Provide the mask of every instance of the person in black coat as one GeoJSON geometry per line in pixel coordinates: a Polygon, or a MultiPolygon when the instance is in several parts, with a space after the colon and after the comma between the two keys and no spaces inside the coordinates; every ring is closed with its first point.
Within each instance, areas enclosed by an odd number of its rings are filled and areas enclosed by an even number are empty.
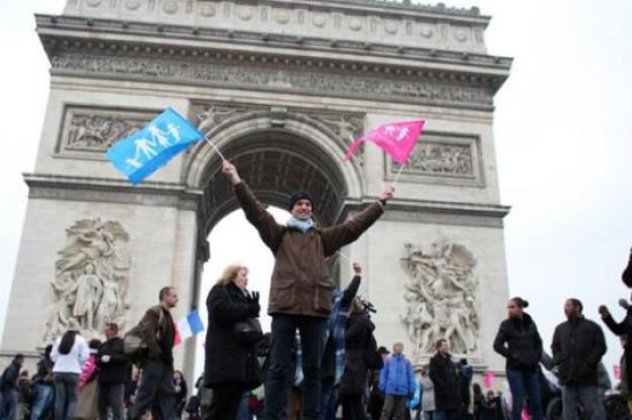
{"type": "Polygon", "coordinates": [[[542,341],[535,323],[529,314],[523,311],[528,307],[528,302],[520,297],[513,297],[507,303],[508,318],[501,323],[494,342],[494,350],[506,358],[506,372],[511,391],[513,403],[512,408],[512,419],[517,420],[521,418],[522,409],[525,397],[529,397],[531,415],[533,420],[539,420],[544,418],[538,377],[539,363],[542,353],[542,341]]]}
{"type": "Polygon", "coordinates": [[[429,376],[434,385],[435,407],[434,419],[439,420],[457,420],[459,417],[459,412],[461,405],[460,401],[458,369],[449,352],[450,348],[449,343],[446,339],[438,339],[435,345],[437,352],[430,360],[429,376]]]}
{"type": "Polygon", "coordinates": [[[204,385],[213,389],[213,398],[207,419],[224,420],[236,418],[243,392],[254,388],[261,383],[261,374],[256,353],[256,342],[246,342],[234,332],[235,323],[259,316],[260,309],[258,292],[249,293],[246,288],[248,280],[248,271],[246,267],[236,265],[227,267],[222,276],[211,290],[207,298],[208,324],[206,339],[206,349],[204,385]]]}
{"type": "Polygon", "coordinates": [[[125,388],[126,384],[131,376],[131,365],[129,360],[124,351],[124,341],[118,336],[119,328],[116,323],[106,323],[104,332],[107,340],[99,348],[97,355],[99,394],[98,404],[99,410],[99,416],[101,420],[108,420],[108,409],[112,409],[112,418],[115,420],[122,420],[125,414],[124,410],[125,388]]]}
{"type": "Polygon", "coordinates": [[[566,300],[564,310],[567,320],[556,327],[551,346],[553,354],[554,363],[558,368],[558,374],[559,382],[562,386],[563,418],[572,418],[579,402],[583,407],[587,419],[606,419],[602,396],[598,383],[598,365],[607,349],[603,331],[600,326],[582,315],[583,305],[578,299],[571,298],[566,300]]]}
{"type": "Polygon", "coordinates": [[[362,402],[362,398],[366,389],[369,370],[373,366],[369,366],[370,352],[377,353],[377,346],[372,334],[375,328],[364,308],[360,300],[356,297],[352,304],[351,313],[347,321],[345,333],[345,355],[344,368],[338,389],[342,406],[344,420],[363,420],[367,418],[362,402]]]}
{"type": "MultiPolygon", "coordinates": [[[[610,330],[612,332],[623,340],[624,351],[623,356],[624,363],[626,367],[628,366],[632,367],[632,307],[629,302],[624,299],[619,299],[619,305],[626,310],[626,314],[622,321],[620,322],[615,321],[606,305],[599,305],[599,312],[603,321],[610,330]]],[[[625,368],[625,379],[628,384],[632,384],[632,368],[625,368]]]]}

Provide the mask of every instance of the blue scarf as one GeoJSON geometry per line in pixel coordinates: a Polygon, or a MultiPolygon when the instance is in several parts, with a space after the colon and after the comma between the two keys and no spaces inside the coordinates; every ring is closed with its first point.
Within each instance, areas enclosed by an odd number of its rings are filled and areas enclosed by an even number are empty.
{"type": "Polygon", "coordinates": [[[288,228],[301,231],[302,233],[306,233],[307,231],[313,227],[313,220],[311,219],[300,219],[293,217],[288,220],[287,224],[288,228]]]}

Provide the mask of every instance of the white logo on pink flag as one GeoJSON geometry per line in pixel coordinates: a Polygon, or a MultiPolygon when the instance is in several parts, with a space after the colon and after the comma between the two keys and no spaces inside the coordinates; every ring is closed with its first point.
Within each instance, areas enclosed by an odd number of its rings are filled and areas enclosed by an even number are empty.
{"type": "Polygon", "coordinates": [[[382,149],[391,156],[393,160],[401,165],[405,164],[410,156],[425,124],[425,120],[415,120],[411,121],[404,121],[381,124],[364,136],[355,140],[350,146],[344,159],[347,160],[357,151],[362,142],[366,141],[370,141],[382,149]]]}

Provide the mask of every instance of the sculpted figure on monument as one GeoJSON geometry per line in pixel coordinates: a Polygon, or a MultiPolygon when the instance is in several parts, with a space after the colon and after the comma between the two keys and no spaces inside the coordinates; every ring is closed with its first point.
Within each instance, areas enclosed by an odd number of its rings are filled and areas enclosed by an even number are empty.
{"type": "Polygon", "coordinates": [[[79,220],[67,230],[68,243],[59,253],[60,257],[55,264],[55,276],[51,283],[53,296],[43,336],[43,341],[49,341],[69,328],[79,329],[82,335],[89,337],[98,336],[106,322],[124,323],[126,305],[125,298],[128,286],[130,262],[128,247],[129,236],[117,221],[102,222],[99,218],[79,220]]]}
{"type": "Polygon", "coordinates": [[[197,114],[198,124],[198,128],[202,133],[206,133],[220,122],[220,121],[237,112],[237,109],[225,108],[215,105],[210,105],[208,108],[197,114]]]}
{"type": "Polygon", "coordinates": [[[97,275],[94,274],[94,265],[88,263],[85,268],[85,273],[78,277],[76,284],[76,296],[72,314],[78,322],[82,329],[88,330],[94,327],[94,316],[99,302],[100,302],[103,292],[102,282],[97,275]]]}
{"type": "Polygon", "coordinates": [[[432,354],[435,341],[440,338],[447,338],[451,343],[455,354],[470,354],[478,349],[478,335],[479,329],[477,312],[474,304],[478,285],[474,273],[476,262],[470,251],[464,245],[440,242],[432,244],[431,249],[426,251],[411,244],[406,244],[406,255],[402,260],[404,268],[408,275],[408,280],[404,297],[407,302],[406,314],[400,318],[406,325],[410,340],[415,344],[416,354],[432,354]]]}

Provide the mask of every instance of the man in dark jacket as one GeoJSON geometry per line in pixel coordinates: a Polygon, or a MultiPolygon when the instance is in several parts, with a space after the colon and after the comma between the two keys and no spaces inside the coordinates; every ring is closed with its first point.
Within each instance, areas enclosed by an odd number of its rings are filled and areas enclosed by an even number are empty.
{"type": "Polygon", "coordinates": [[[473,377],[473,366],[468,363],[467,359],[463,358],[458,362],[459,391],[461,398],[461,409],[460,411],[462,420],[471,418],[470,408],[471,400],[471,396],[470,389],[473,377]]]}
{"type": "Polygon", "coordinates": [[[313,201],[308,192],[301,191],[291,195],[288,208],[293,215],[286,226],[279,225],[240,178],[235,166],[228,162],[224,162],[223,171],[233,185],[236,196],[249,221],[258,231],[262,239],[275,255],[275,264],[271,281],[268,313],[272,316],[270,359],[270,367],[265,386],[265,416],[267,420],[280,419],[287,404],[287,374],[290,357],[289,350],[297,328],[300,332],[304,373],[303,390],[304,394],[303,415],[304,420],[318,419],[320,411],[320,380],[319,376],[326,323],[331,307],[331,299],[335,285],[328,273],[326,258],[333,255],[342,247],[354,241],[380,217],[387,202],[393,195],[393,188],[389,187],[380,195],[378,200],[352,218],[336,226],[321,229],[314,224],[312,217],[313,201]]]}
{"type": "Polygon", "coordinates": [[[176,306],[178,301],[178,295],[175,288],[167,286],[162,288],[159,293],[160,304],[149,308],[140,322],[142,341],[146,343],[148,352],[140,365],[142,372],[131,414],[133,420],[140,419],[154,404],[158,405],[161,420],[173,420],[177,418],[177,414],[173,378],[173,347],[175,339],[175,329],[170,310],[176,306]]]}
{"type": "Polygon", "coordinates": [[[436,343],[435,347],[437,351],[435,355],[430,359],[429,375],[434,385],[435,407],[434,420],[457,420],[459,417],[459,412],[461,405],[460,401],[458,368],[452,360],[452,357],[449,352],[450,348],[449,343],[446,339],[439,339],[436,343]]]}
{"type": "Polygon", "coordinates": [[[0,420],[14,420],[19,401],[19,395],[16,388],[20,370],[24,360],[24,356],[21,354],[17,354],[14,358],[10,365],[6,367],[0,379],[0,389],[1,393],[0,406],[0,420]]]}
{"type": "Polygon", "coordinates": [[[50,356],[53,345],[47,345],[43,354],[37,364],[37,370],[32,380],[33,387],[35,392],[31,409],[31,420],[37,420],[46,419],[52,411],[54,399],[53,378],[53,363],[50,356]]]}
{"type": "Polygon", "coordinates": [[[553,353],[554,363],[559,369],[559,380],[562,387],[563,419],[576,419],[577,405],[581,403],[588,419],[605,419],[605,411],[600,390],[598,386],[598,364],[606,351],[605,339],[602,329],[594,322],[585,318],[582,314],[583,306],[579,300],[571,298],[566,300],[564,307],[564,311],[568,320],[558,325],[555,330],[551,347],[553,353]]]}
{"type": "Polygon", "coordinates": [[[97,358],[97,362],[99,369],[98,379],[99,387],[99,416],[101,420],[108,420],[108,409],[112,410],[112,418],[116,420],[122,420],[124,417],[124,407],[125,385],[131,376],[130,363],[124,352],[124,344],[122,339],[118,335],[119,329],[117,323],[106,323],[104,332],[107,341],[101,345],[98,351],[97,358]]]}

